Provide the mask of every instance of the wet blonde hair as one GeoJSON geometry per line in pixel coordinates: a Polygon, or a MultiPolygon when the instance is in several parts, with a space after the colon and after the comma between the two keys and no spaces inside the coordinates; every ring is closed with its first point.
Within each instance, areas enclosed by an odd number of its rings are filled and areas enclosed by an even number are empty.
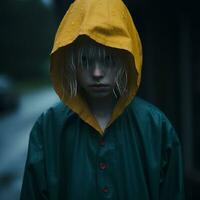
{"type": "Polygon", "coordinates": [[[122,50],[109,47],[100,44],[86,37],[79,37],[71,46],[67,51],[66,62],[62,72],[63,91],[64,95],[67,91],[70,95],[70,97],[72,97],[76,96],[78,92],[77,73],[77,66],[89,68],[90,66],[88,60],[86,60],[86,63],[83,63],[83,58],[82,60],[83,55],[90,58],[94,59],[101,59],[101,61],[104,62],[105,67],[106,65],[106,56],[109,56],[109,64],[113,64],[119,66],[119,68],[117,74],[115,78],[115,87],[113,90],[113,92],[116,98],[118,98],[127,94],[127,84],[128,80],[127,71],[127,67],[128,62],[126,62],[128,58],[128,57],[127,53],[122,50]]]}

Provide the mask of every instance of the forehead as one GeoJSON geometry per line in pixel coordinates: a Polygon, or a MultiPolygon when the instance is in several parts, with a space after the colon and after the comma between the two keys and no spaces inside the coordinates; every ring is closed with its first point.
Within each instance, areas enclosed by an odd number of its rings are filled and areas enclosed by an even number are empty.
{"type": "Polygon", "coordinates": [[[80,56],[85,55],[89,57],[93,57],[96,58],[100,57],[104,57],[107,55],[112,55],[114,59],[115,57],[120,57],[121,54],[119,49],[112,48],[98,43],[91,39],[87,37],[81,37],[77,39],[73,47],[73,51],[74,55],[79,57],[80,56]]]}

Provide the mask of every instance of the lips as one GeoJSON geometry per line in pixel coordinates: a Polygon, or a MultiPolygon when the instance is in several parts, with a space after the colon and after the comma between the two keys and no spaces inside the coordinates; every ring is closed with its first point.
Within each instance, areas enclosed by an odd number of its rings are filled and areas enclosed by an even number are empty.
{"type": "Polygon", "coordinates": [[[90,87],[108,87],[108,85],[106,84],[94,84],[90,85],[90,87]]]}
{"type": "Polygon", "coordinates": [[[109,87],[109,85],[103,84],[92,84],[94,85],[90,85],[90,87],[92,90],[99,91],[104,91],[108,89],[109,87]]]}

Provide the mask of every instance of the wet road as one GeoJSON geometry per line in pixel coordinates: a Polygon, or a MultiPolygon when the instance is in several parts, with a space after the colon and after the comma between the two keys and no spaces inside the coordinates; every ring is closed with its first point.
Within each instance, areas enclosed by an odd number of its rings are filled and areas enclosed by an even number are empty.
{"type": "Polygon", "coordinates": [[[41,113],[59,101],[53,89],[49,88],[44,88],[35,92],[22,96],[20,100],[20,105],[16,111],[0,118],[0,200],[18,200],[21,187],[24,167],[26,159],[27,151],[29,136],[31,129],[34,123],[41,113]]]}

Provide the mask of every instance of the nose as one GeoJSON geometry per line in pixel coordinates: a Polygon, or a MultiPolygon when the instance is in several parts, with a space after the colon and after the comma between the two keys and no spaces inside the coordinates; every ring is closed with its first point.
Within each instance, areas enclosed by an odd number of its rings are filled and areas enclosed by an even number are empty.
{"type": "Polygon", "coordinates": [[[104,73],[102,67],[99,65],[101,64],[95,63],[92,74],[93,76],[93,78],[98,79],[102,78],[104,75],[104,73]]]}

